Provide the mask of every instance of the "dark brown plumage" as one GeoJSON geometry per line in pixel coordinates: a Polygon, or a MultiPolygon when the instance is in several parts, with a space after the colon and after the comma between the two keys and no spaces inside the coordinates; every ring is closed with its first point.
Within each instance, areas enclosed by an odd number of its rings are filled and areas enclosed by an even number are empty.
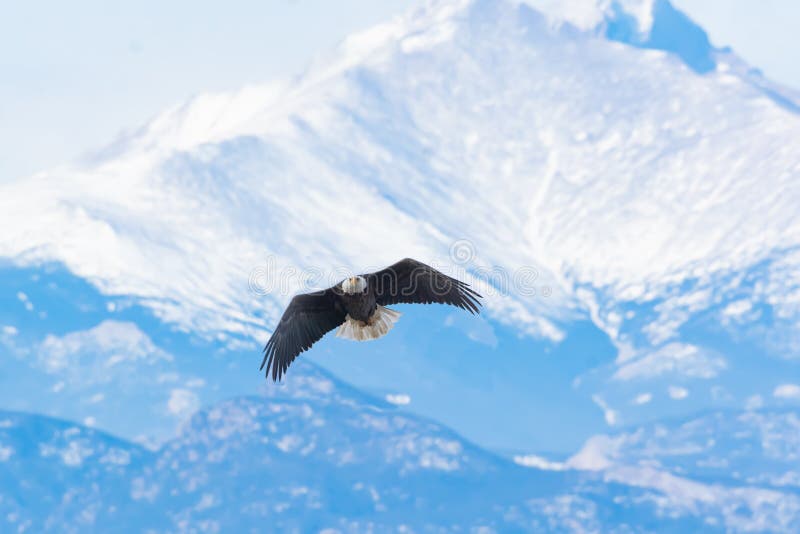
{"type": "Polygon", "coordinates": [[[453,305],[473,313],[479,313],[481,296],[466,284],[416,260],[406,258],[380,271],[350,278],[328,289],[295,296],[285,311],[265,347],[261,370],[266,366],[266,375],[277,381],[285,374],[290,364],[298,355],[307,350],[328,332],[346,323],[349,328],[343,336],[361,340],[374,339],[386,334],[400,314],[384,307],[392,304],[409,303],[436,303],[453,305]],[[354,331],[359,337],[352,337],[354,331]]]}

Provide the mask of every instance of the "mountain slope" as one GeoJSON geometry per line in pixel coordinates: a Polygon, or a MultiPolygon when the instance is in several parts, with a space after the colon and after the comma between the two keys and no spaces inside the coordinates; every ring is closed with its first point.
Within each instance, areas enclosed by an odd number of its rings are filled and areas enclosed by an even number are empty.
{"type": "Polygon", "coordinates": [[[614,435],[593,437],[566,463],[572,467],[602,471],[604,480],[652,489],[663,494],[644,497],[676,512],[706,516],[708,524],[723,524],[729,529],[748,531],[793,532],[800,526],[800,488],[795,462],[799,452],[797,430],[800,421],[795,411],[751,409],[745,412],[716,412],[681,420],[669,420],[647,425],[614,435]]]}
{"type": "Polygon", "coordinates": [[[581,452],[564,464],[550,463],[545,470],[520,466],[483,450],[436,423],[410,415],[355,390],[302,360],[286,384],[264,396],[232,399],[198,412],[182,429],[179,435],[154,452],[85,427],[39,416],[4,412],[0,414],[0,509],[7,527],[36,531],[100,532],[124,528],[128,531],[301,531],[330,529],[341,532],[410,530],[415,532],[481,530],[489,532],[526,531],[621,532],[638,531],[788,531],[800,522],[800,500],[795,479],[769,480],[744,473],[733,481],[726,470],[713,471],[719,455],[749,460],[775,458],[775,451],[796,449],[794,414],[755,412],[735,418],[662,423],[652,432],[645,430],[590,440],[581,452]],[[769,442],[759,451],[747,450],[754,429],[769,432],[769,442]],[[703,432],[735,435],[734,443],[706,441],[703,432]],[[699,479],[685,472],[687,459],[707,470],[699,479]]]}
{"type": "Polygon", "coordinates": [[[19,532],[34,531],[84,532],[98,525],[139,525],[146,528],[150,523],[146,516],[130,502],[129,493],[132,489],[127,482],[147,464],[153,461],[152,453],[132,444],[82,426],[41,416],[16,413],[0,412],[0,512],[2,516],[1,530],[19,532]]]}
{"type": "Polygon", "coordinates": [[[294,86],[254,88],[232,95],[203,96],[158,118],[110,156],[84,169],[58,170],[10,187],[6,200],[5,212],[17,225],[2,241],[2,254],[22,260],[58,259],[106,289],[146,297],[169,318],[197,327],[252,332],[256,300],[240,291],[250,271],[272,255],[278,268],[345,267],[383,264],[405,251],[429,259],[444,258],[451,242],[468,237],[478,254],[470,268],[535,266],[556,294],[546,304],[511,293],[491,300],[496,315],[557,339],[560,334],[540,316],[561,317],[562,309],[591,303],[575,293],[575,285],[586,284],[616,300],[637,298],[691,275],[704,277],[749,266],[797,243],[799,228],[791,207],[797,199],[798,153],[786,139],[798,138],[800,119],[778,107],[734,75],[716,71],[699,77],[667,54],[626,48],[564,26],[554,30],[545,17],[523,5],[475,1],[437,3],[400,21],[348,40],[329,68],[316,68],[294,86]],[[370,227],[370,234],[354,239],[350,227],[370,227]],[[155,257],[174,268],[160,270],[155,257]]]}
{"type": "MultiPolygon", "coordinates": [[[[301,362],[292,380],[266,397],[233,399],[194,416],[177,437],[155,453],[84,427],[38,416],[9,413],[0,415],[0,501],[7,523],[31,530],[102,531],[124,525],[127,530],[225,531],[268,527],[270,531],[331,527],[350,531],[383,530],[405,523],[416,529],[436,526],[450,530],[460,525],[500,525],[507,522],[500,510],[511,503],[525,504],[522,498],[547,497],[552,493],[569,489],[563,475],[530,472],[475,447],[439,425],[397,412],[389,405],[375,401],[301,362]]],[[[519,512],[509,523],[521,525],[547,515],[530,510],[519,512]]]]}

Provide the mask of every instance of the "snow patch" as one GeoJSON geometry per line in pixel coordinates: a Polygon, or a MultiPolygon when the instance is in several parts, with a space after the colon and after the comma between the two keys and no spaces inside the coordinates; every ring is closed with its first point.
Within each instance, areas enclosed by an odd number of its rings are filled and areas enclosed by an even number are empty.
{"type": "Polygon", "coordinates": [[[406,394],[387,394],[385,397],[386,401],[392,404],[403,406],[410,404],[411,400],[410,396],[406,394]]]}
{"type": "Polygon", "coordinates": [[[692,378],[711,379],[727,367],[727,361],[721,356],[715,355],[694,345],[677,342],[673,342],[643,356],[627,361],[619,367],[612,377],[617,380],[628,380],[653,378],[665,374],[672,374],[692,378]]]}
{"type": "Polygon", "coordinates": [[[172,389],[167,403],[167,412],[175,417],[184,418],[193,413],[199,408],[200,404],[199,397],[191,390],[177,388],[179,389],[172,389]]]}
{"type": "Polygon", "coordinates": [[[39,363],[45,371],[52,374],[60,373],[68,369],[80,368],[80,373],[89,374],[82,379],[92,382],[108,380],[112,368],[123,362],[141,362],[147,364],[152,364],[162,361],[171,361],[172,357],[155,346],[148,336],[133,323],[108,320],[89,330],[74,332],[62,336],[48,335],[39,347],[39,363]]]}
{"type": "Polygon", "coordinates": [[[774,388],[773,395],[776,398],[791,400],[800,400],[800,385],[794,384],[782,384],[774,388]]]}
{"type": "Polygon", "coordinates": [[[689,396],[689,392],[686,388],[678,386],[668,386],[668,394],[671,399],[677,400],[681,400],[686,398],[689,396]]]}
{"type": "Polygon", "coordinates": [[[559,471],[567,469],[567,464],[560,462],[554,462],[533,454],[528,454],[524,455],[516,455],[512,458],[516,464],[528,467],[553,471],[559,471]]]}
{"type": "Polygon", "coordinates": [[[593,395],[592,399],[596,405],[600,407],[603,411],[605,421],[609,426],[613,426],[619,423],[620,415],[619,417],[619,412],[609,407],[605,400],[599,395],[593,395]]]}
{"type": "Polygon", "coordinates": [[[0,444],[0,462],[5,462],[9,460],[14,453],[14,449],[9,446],[4,446],[0,444]]]}

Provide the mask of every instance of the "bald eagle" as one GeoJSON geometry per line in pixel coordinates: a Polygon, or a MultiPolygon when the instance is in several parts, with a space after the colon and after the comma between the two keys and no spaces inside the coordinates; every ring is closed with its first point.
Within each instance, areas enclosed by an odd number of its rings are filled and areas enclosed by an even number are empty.
{"type": "Polygon", "coordinates": [[[328,332],[338,327],[337,336],[358,341],[365,341],[380,338],[388,333],[400,317],[400,313],[384,306],[401,303],[438,303],[456,306],[474,314],[479,312],[481,296],[465,283],[450,277],[423,263],[407,258],[377,272],[351,277],[328,289],[295,296],[285,311],[265,347],[261,370],[266,366],[266,377],[278,381],[285,374],[290,364],[301,353],[309,349],[328,332]]]}

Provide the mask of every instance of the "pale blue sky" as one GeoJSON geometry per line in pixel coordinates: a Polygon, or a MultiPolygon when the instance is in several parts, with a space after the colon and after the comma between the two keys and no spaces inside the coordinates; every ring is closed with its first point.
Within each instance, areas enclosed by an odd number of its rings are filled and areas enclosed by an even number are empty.
{"type": "MultiPolygon", "coordinates": [[[[88,150],[104,145],[123,129],[136,127],[169,105],[206,90],[236,89],[242,85],[298,73],[315,53],[329,49],[348,34],[396,15],[416,4],[416,0],[265,0],[230,0],[224,3],[207,0],[141,0],[124,5],[100,0],[75,0],[68,2],[33,0],[5,4],[0,15],[0,181],[20,178],[69,160],[88,150]]],[[[800,66],[796,51],[800,46],[796,28],[800,22],[800,0],[674,0],[675,4],[706,27],[716,45],[731,45],[746,59],[776,80],[800,88],[800,66]]]]}

